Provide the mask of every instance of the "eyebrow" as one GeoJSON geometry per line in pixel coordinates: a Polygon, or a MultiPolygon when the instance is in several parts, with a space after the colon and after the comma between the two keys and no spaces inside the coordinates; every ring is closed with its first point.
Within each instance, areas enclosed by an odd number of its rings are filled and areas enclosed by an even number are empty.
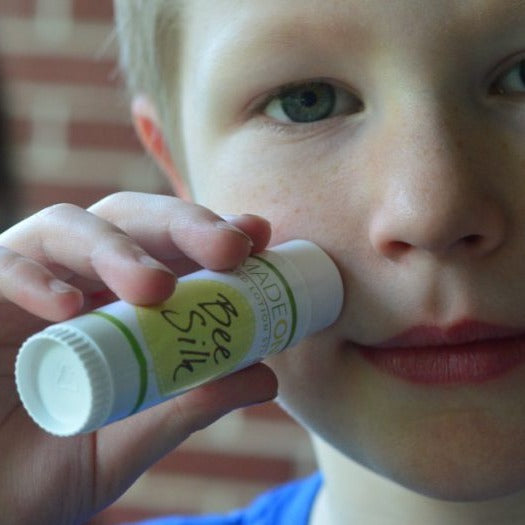
{"type": "MultiPolygon", "coordinates": [[[[309,16],[308,11],[304,14],[294,12],[293,16],[287,15],[276,22],[270,13],[265,13],[255,26],[252,20],[238,20],[225,26],[234,31],[230,42],[225,42],[221,50],[227,57],[241,50],[253,52],[265,47],[275,50],[292,47],[299,41],[303,44],[315,46],[317,48],[332,48],[334,42],[362,46],[371,40],[372,29],[366,23],[366,17],[359,15],[359,6],[353,5],[344,10],[338,9],[322,18],[323,13],[317,13],[316,17],[309,16]]],[[[471,29],[467,33],[473,34],[478,31],[482,33],[489,32],[492,26],[514,22],[525,19],[525,0],[504,1],[496,0],[477,1],[475,7],[465,5],[464,0],[457,0],[456,5],[461,10],[465,7],[468,11],[463,14],[462,24],[471,29]],[[473,17],[473,12],[478,14],[473,17]]]]}
{"type": "MultiPolygon", "coordinates": [[[[366,22],[366,16],[359,16],[360,4],[354,4],[345,9],[337,8],[326,13],[319,12],[316,16],[311,16],[309,11],[294,10],[277,17],[269,11],[262,14],[254,25],[253,19],[242,15],[225,23],[222,36],[215,35],[214,40],[213,66],[210,70],[214,79],[218,72],[220,79],[229,77],[225,65],[243,64],[252,66],[254,59],[260,59],[261,67],[269,67],[264,61],[268,56],[272,56],[272,67],[276,67],[280,51],[294,50],[298,55],[294,58],[314,61],[317,57],[325,62],[331,57],[335,59],[343,53],[351,57],[351,52],[358,52],[366,47],[383,46],[379,39],[373,37],[374,31],[366,22]]],[[[467,2],[468,6],[462,0],[458,0],[450,6],[455,6],[458,14],[458,26],[463,28],[461,42],[480,35],[498,34],[507,30],[507,26],[518,26],[525,23],[525,0],[504,1],[494,0],[467,2]]]]}
{"type": "Polygon", "coordinates": [[[500,0],[489,0],[480,6],[478,13],[477,20],[481,25],[481,29],[490,24],[497,24],[507,21],[515,21],[516,17],[523,19],[525,16],[525,0],[515,0],[512,2],[503,2],[500,0]]]}
{"type": "Polygon", "coordinates": [[[253,62],[253,57],[262,57],[267,58],[270,54],[273,62],[279,61],[279,51],[299,50],[306,60],[308,55],[312,61],[317,53],[320,58],[326,59],[327,55],[347,51],[353,47],[362,48],[369,40],[369,32],[363,25],[346,19],[336,18],[332,15],[327,16],[323,19],[317,17],[313,20],[306,15],[281,17],[277,22],[269,14],[262,17],[255,26],[252,21],[238,20],[226,25],[221,36],[215,35],[213,45],[214,51],[212,55],[215,59],[215,66],[222,70],[221,64],[226,63],[230,64],[242,61],[253,62]]]}

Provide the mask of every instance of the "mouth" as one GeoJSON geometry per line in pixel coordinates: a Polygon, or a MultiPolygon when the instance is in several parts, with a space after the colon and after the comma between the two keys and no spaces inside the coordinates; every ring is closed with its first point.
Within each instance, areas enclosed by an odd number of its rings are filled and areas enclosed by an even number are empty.
{"type": "Polygon", "coordinates": [[[378,369],[389,374],[411,383],[431,385],[458,385],[477,384],[493,380],[509,373],[525,362],[525,330],[498,326],[474,321],[463,321],[444,329],[432,326],[420,326],[414,327],[388,340],[372,346],[357,345],[359,352],[364,359],[378,369]]]}

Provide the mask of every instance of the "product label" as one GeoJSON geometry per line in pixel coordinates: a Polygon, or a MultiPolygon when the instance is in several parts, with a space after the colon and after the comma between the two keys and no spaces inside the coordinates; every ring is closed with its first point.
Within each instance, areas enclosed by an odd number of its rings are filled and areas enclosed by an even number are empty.
{"type": "Polygon", "coordinates": [[[200,384],[212,378],[226,373],[237,365],[251,348],[255,334],[255,320],[251,305],[235,288],[222,282],[207,280],[191,280],[178,283],[174,295],[159,306],[136,309],[138,320],[151,355],[160,391],[164,397],[200,384]]]}
{"type": "Polygon", "coordinates": [[[259,330],[253,349],[253,360],[259,360],[269,355],[279,352],[288,346],[295,335],[297,324],[297,311],[294,296],[285,279],[277,268],[267,260],[256,256],[249,257],[236,273],[240,281],[244,283],[253,308],[257,316],[259,330]]]}

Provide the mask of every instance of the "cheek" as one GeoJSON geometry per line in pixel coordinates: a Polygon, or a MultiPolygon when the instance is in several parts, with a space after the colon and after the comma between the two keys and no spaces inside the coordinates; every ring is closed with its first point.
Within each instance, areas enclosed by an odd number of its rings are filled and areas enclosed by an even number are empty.
{"type": "Polygon", "coordinates": [[[307,238],[329,249],[330,245],[341,246],[342,236],[349,232],[358,232],[366,214],[363,208],[367,201],[359,187],[358,168],[348,162],[344,163],[337,157],[340,153],[301,146],[279,147],[253,141],[231,140],[200,164],[199,169],[194,171],[197,176],[197,201],[216,210],[231,213],[254,213],[262,215],[272,223],[274,236],[272,242],[276,243],[289,238],[307,238]]]}
{"type": "Polygon", "coordinates": [[[363,413],[362,408],[365,377],[361,368],[354,363],[355,356],[345,351],[333,329],[328,329],[303,341],[293,348],[287,350],[267,360],[267,364],[275,371],[279,384],[279,403],[297,420],[306,428],[325,436],[330,442],[344,444],[345,452],[354,455],[358,452],[353,448],[357,430],[356,417],[363,413]]]}

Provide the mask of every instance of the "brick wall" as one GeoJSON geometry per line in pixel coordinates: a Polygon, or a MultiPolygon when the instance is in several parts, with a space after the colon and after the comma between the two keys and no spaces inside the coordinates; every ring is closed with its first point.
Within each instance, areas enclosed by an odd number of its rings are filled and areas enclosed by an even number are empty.
{"type": "MultiPolygon", "coordinates": [[[[112,40],[112,9],[110,0],[0,0],[0,64],[6,85],[7,107],[13,147],[15,172],[22,194],[20,215],[25,215],[50,204],[65,201],[85,206],[118,189],[158,192],[167,192],[166,185],[152,164],[144,155],[130,125],[127,104],[115,68],[115,46],[112,40]]],[[[312,453],[305,433],[273,404],[236,412],[196,435],[144,475],[122,498],[90,523],[94,525],[105,525],[167,513],[187,512],[194,513],[222,511],[245,503],[264,488],[311,471],[313,467],[312,453]]]]}

